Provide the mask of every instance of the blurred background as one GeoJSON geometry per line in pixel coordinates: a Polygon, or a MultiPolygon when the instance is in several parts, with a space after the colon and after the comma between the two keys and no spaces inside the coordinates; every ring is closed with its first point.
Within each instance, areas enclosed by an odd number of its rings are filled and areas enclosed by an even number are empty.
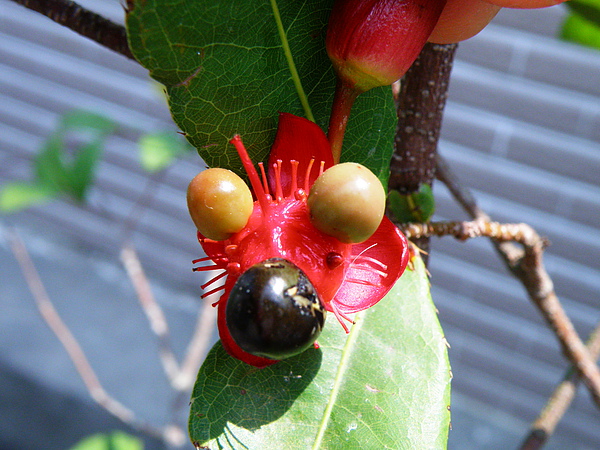
{"type": "MultiPolygon", "coordinates": [[[[63,198],[0,218],[0,449],[66,449],[89,434],[127,428],[94,403],[60,343],[41,318],[5,234],[14,227],[26,243],[52,301],[84,349],[106,390],[143,420],[158,425],[185,418],[188,398],[181,400],[169,388],[158,359],[156,341],[137,302],[135,291],[118,258],[123,240],[132,239],[150,279],[155,297],[166,313],[176,354],[181,357],[196,325],[203,276],[191,272],[191,260],[203,256],[186,209],[184,192],[190,179],[204,166],[194,151],[186,153],[167,169],[151,175],[140,162],[139,139],[148,133],[163,132],[178,136],[160,92],[142,67],[8,0],[0,0],[0,186],[32,179],[32,162],[66,112],[76,109],[102,114],[118,125],[106,138],[95,181],[84,207],[63,198]]],[[[458,46],[439,150],[493,220],[528,223],[551,241],[545,260],[560,299],[584,340],[600,317],[600,52],[556,39],[567,12],[564,5],[542,10],[503,10],[482,33],[458,46]]],[[[433,239],[430,263],[434,299],[451,348],[449,352],[454,376],[450,449],[516,448],[567,368],[556,341],[520,286],[506,271],[490,245],[484,238],[461,243],[449,238],[433,239]]],[[[600,414],[582,388],[547,449],[600,449],[600,414]]],[[[467,220],[441,183],[436,183],[437,220],[467,220]]],[[[79,2],[116,22],[123,23],[123,9],[118,0],[79,2]]],[[[158,441],[145,437],[146,448],[162,448],[158,441]]],[[[209,327],[211,345],[218,337],[209,327]]]]}

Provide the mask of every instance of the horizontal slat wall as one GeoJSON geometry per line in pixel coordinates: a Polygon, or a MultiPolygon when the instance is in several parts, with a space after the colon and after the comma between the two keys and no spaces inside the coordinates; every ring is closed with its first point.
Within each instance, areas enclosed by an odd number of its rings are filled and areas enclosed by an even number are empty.
{"type": "MultiPolygon", "coordinates": [[[[481,35],[459,45],[444,122],[440,151],[466,185],[472,188],[481,206],[496,220],[529,223],[552,242],[545,261],[564,305],[580,333],[585,336],[600,318],[600,83],[600,53],[554,40],[553,36],[565,12],[560,7],[537,11],[504,10],[481,35]]],[[[184,189],[202,163],[192,154],[152,182],[139,166],[135,141],[141,133],[165,129],[175,130],[163,101],[141,67],[7,0],[0,0],[0,183],[29,177],[31,159],[62,113],[77,107],[107,114],[121,125],[109,140],[89,205],[84,208],[60,201],[9,218],[16,223],[34,221],[51,231],[65,233],[81,242],[81,247],[117,253],[122,238],[123,224],[146,189],[156,189],[133,237],[146,265],[156,276],[189,292],[198,292],[199,277],[190,272],[190,260],[200,253],[185,206],[184,189]]],[[[509,276],[488,242],[482,239],[461,244],[449,239],[434,239],[430,261],[434,296],[448,340],[454,375],[454,415],[450,449],[515,447],[526,424],[534,418],[566,367],[555,340],[517,282],[509,276]]],[[[561,424],[553,448],[597,448],[600,444],[600,416],[583,391],[561,424]]],[[[437,219],[460,220],[466,217],[439,182],[435,187],[438,204],[437,219]]],[[[83,2],[115,20],[122,20],[122,10],[117,0],[83,2]]]]}
{"type": "MultiPolygon", "coordinates": [[[[116,254],[123,239],[124,223],[154,183],[141,168],[138,159],[136,141],[143,133],[167,130],[177,133],[159,89],[147,76],[147,71],[135,63],[71,32],[41,16],[11,2],[2,0],[0,18],[0,156],[2,160],[0,175],[4,181],[26,179],[31,175],[30,161],[56,125],[60,115],[73,109],[83,109],[107,115],[119,125],[116,133],[108,139],[96,183],[90,194],[88,205],[83,207],[66,202],[54,202],[17,215],[10,220],[43,220],[52,228],[66,231],[87,244],[116,254]]],[[[191,260],[202,253],[194,237],[194,228],[189,218],[182,193],[190,180],[204,165],[196,155],[190,155],[157,178],[156,194],[146,209],[134,235],[141,256],[149,270],[167,274],[184,288],[195,290],[202,276],[191,274],[191,260]]],[[[89,6],[114,19],[124,20],[119,2],[88,2],[89,6]]]]}
{"type": "MultiPolygon", "coordinates": [[[[460,44],[450,86],[450,97],[445,116],[440,151],[465,185],[471,187],[481,207],[497,221],[528,223],[551,242],[546,258],[546,265],[556,285],[556,291],[579,332],[585,337],[600,319],[600,97],[600,53],[554,40],[550,32],[537,33],[534,17],[555,30],[563,11],[555,9],[539,11],[504,11],[479,37],[460,44]]],[[[525,424],[535,418],[567,366],[554,337],[527,299],[523,288],[509,276],[488,241],[478,240],[463,244],[437,238],[433,244],[431,267],[434,298],[450,345],[456,395],[454,427],[450,442],[450,448],[498,448],[498,442],[515,448],[523,435],[518,433],[509,437],[489,436],[498,424],[480,418],[470,405],[491,405],[525,424]],[[480,432],[471,434],[459,432],[474,427],[480,432]]],[[[597,448],[600,442],[600,415],[583,390],[561,424],[550,448],[597,448]]],[[[438,219],[449,220],[465,217],[444,187],[437,185],[438,219]]]]}

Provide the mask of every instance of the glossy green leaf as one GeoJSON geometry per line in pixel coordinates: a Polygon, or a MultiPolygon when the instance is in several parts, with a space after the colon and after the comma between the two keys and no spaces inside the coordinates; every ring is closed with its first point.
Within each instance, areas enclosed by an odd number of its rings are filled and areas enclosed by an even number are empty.
{"type": "Polygon", "coordinates": [[[24,182],[16,182],[4,185],[0,190],[0,212],[5,213],[13,213],[23,209],[43,203],[56,195],[57,191],[48,186],[40,184],[32,184],[24,182]]]}
{"type": "MultiPolygon", "coordinates": [[[[325,31],[332,0],[267,1],[263,0],[130,0],[127,24],[130,46],[135,56],[150,72],[151,76],[165,85],[173,118],[208,165],[229,168],[242,174],[241,166],[233,147],[227,143],[234,134],[240,133],[254,161],[265,160],[273,140],[279,111],[313,118],[326,131],[334,91],[335,77],[324,47],[325,31]]],[[[360,96],[355,105],[348,126],[342,159],[356,161],[369,167],[386,185],[393,144],[393,137],[396,119],[390,88],[379,88],[360,96]]]]}
{"type": "Polygon", "coordinates": [[[374,307],[357,315],[356,322],[347,336],[331,314],[319,340],[320,348],[309,350],[297,356],[263,369],[256,369],[227,355],[219,342],[211,351],[199,372],[192,396],[189,425],[190,438],[195,445],[218,449],[253,449],[266,448],[289,449],[386,449],[445,448],[449,428],[450,372],[446,344],[429,292],[429,283],[423,263],[415,257],[413,269],[408,269],[388,295],[374,307]]]}

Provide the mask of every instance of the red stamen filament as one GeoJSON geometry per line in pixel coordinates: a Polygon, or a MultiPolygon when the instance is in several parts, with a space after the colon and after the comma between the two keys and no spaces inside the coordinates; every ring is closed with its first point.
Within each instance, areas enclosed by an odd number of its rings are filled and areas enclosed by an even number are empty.
{"type": "Polygon", "coordinates": [[[281,183],[281,172],[282,160],[278,159],[276,163],[273,164],[274,171],[275,175],[275,180],[276,188],[275,197],[277,202],[281,202],[283,198],[283,193],[281,183]]]}
{"type": "Polygon", "coordinates": [[[269,203],[255,167],[254,166],[247,152],[239,135],[236,135],[229,141],[234,145],[236,149],[248,176],[253,190],[257,197],[264,215],[269,210],[269,203]]]}
{"type": "Polygon", "coordinates": [[[289,196],[292,197],[298,188],[297,179],[299,162],[295,160],[291,160],[290,162],[292,166],[292,179],[291,190],[289,196]]]}
{"type": "Polygon", "coordinates": [[[205,284],[201,285],[201,289],[203,289],[203,290],[210,285],[214,283],[227,275],[227,271],[223,271],[223,272],[218,275],[217,275],[209,280],[205,284]]]}
{"type": "Polygon", "coordinates": [[[358,279],[350,278],[346,278],[345,281],[346,282],[369,286],[376,286],[375,284],[369,281],[358,279]]]}
{"type": "Polygon", "coordinates": [[[207,257],[200,258],[192,261],[192,264],[196,264],[200,262],[208,261],[212,261],[212,258],[207,256],[207,257]]]}
{"type": "Polygon", "coordinates": [[[305,175],[304,180],[304,190],[307,194],[309,191],[310,173],[315,160],[312,158],[309,162],[305,175]]]}
{"type": "Polygon", "coordinates": [[[219,265],[215,264],[214,265],[197,267],[192,268],[192,271],[196,272],[209,271],[219,269],[220,269],[224,268],[219,265]]]}
{"type": "Polygon", "coordinates": [[[367,272],[378,274],[381,278],[385,278],[389,275],[388,274],[382,271],[373,268],[369,266],[360,265],[356,264],[353,264],[352,267],[353,269],[360,270],[369,271],[367,272]]]}
{"type": "Polygon", "coordinates": [[[335,304],[331,303],[331,305],[332,311],[344,330],[347,334],[349,333],[349,329],[346,324],[345,325],[344,319],[353,324],[354,324],[354,321],[340,311],[339,311],[335,305],[335,304]]]}
{"type": "MultiPolygon", "coordinates": [[[[202,300],[203,299],[221,290],[225,290],[225,286],[221,286],[219,287],[218,287],[209,291],[208,291],[201,295],[202,300]]],[[[217,301],[215,304],[218,303],[217,301]]]]}
{"type": "Polygon", "coordinates": [[[261,162],[259,162],[258,165],[260,169],[262,180],[264,190],[267,195],[269,195],[269,187],[265,169],[264,168],[264,164],[261,162]]]}
{"type": "MultiPolygon", "coordinates": [[[[359,263],[363,261],[369,262],[380,267],[383,271],[387,270],[388,266],[384,264],[380,261],[374,258],[367,256],[362,255],[362,253],[358,255],[357,255],[354,261],[359,261],[359,263]]],[[[373,247],[368,247],[371,248],[373,247]]]]}

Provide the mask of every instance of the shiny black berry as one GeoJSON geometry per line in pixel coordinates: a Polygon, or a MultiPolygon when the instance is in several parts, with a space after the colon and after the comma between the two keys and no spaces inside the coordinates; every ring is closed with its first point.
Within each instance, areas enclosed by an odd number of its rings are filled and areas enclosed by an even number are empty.
{"type": "Polygon", "coordinates": [[[320,333],[324,324],[326,312],[312,284],[304,272],[286,259],[272,258],[252,266],[239,277],[231,292],[226,305],[226,320],[229,331],[236,344],[243,350],[254,355],[279,360],[301,353],[312,345],[320,333]]]}

